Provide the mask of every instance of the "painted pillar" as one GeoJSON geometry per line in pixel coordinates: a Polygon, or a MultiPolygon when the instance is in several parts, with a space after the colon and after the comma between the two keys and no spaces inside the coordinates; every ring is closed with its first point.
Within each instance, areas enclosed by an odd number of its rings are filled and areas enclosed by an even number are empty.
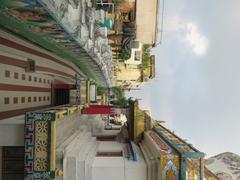
{"type": "Polygon", "coordinates": [[[203,180],[204,178],[204,162],[203,158],[200,158],[200,180],[203,180]]]}
{"type": "Polygon", "coordinates": [[[24,137],[25,153],[24,161],[25,167],[24,166],[25,176],[25,180],[29,180],[42,179],[50,180],[55,178],[55,169],[56,167],[55,162],[56,162],[55,158],[56,154],[55,155],[56,143],[56,118],[55,113],[47,112],[43,113],[29,112],[31,113],[26,113],[25,118],[25,128],[24,132],[25,138],[24,137]]]}
{"type": "Polygon", "coordinates": [[[186,180],[186,172],[187,168],[186,163],[186,157],[182,155],[180,158],[180,179],[182,180],[186,180]]]}
{"type": "Polygon", "coordinates": [[[80,103],[80,78],[81,80],[80,75],[76,74],[75,76],[76,82],[76,104],[79,105],[80,103]]]}

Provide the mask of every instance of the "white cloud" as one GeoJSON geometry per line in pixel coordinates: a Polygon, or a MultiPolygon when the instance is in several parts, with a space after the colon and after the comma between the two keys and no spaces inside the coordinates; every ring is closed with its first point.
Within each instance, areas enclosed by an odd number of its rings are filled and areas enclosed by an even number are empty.
{"type": "Polygon", "coordinates": [[[192,51],[197,55],[202,55],[206,54],[208,47],[208,39],[203,35],[199,32],[198,26],[192,23],[187,23],[186,26],[186,33],[183,39],[186,44],[191,47],[192,51]]]}
{"type": "Polygon", "coordinates": [[[164,24],[164,32],[165,30],[167,36],[174,34],[183,42],[192,49],[193,53],[200,56],[206,54],[208,47],[208,39],[200,32],[198,27],[196,24],[181,18],[180,16],[176,15],[174,16],[169,16],[165,17],[164,24]],[[182,32],[184,32],[184,35],[182,35],[182,32]],[[179,36],[180,34],[180,38],[179,36]]]}

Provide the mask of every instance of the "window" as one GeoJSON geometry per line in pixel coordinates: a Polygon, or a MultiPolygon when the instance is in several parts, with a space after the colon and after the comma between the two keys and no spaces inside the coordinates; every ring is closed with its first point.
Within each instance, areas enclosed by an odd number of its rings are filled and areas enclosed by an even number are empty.
{"type": "Polygon", "coordinates": [[[31,97],[28,97],[28,102],[31,102],[31,97]]]}
{"type": "Polygon", "coordinates": [[[9,97],[5,97],[4,100],[4,104],[9,104],[10,100],[9,101],[9,97]]]}
{"type": "Polygon", "coordinates": [[[43,82],[42,81],[41,77],[40,79],[39,77],[39,83],[43,82]]]}
{"type": "Polygon", "coordinates": [[[36,96],[35,98],[34,96],[34,102],[38,101],[37,100],[36,96]]]}
{"type": "Polygon", "coordinates": [[[25,80],[26,78],[25,74],[22,74],[22,80],[25,80]]]}
{"type": "Polygon", "coordinates": [[[30,59],[28,59],[27,63],[26,72],[35,72],[35,61],[30,59]]]}
{"type": "Polygon", "coordinates": [[[46,97],[44,95],[43,100],[44,101],[46,101],[46,97]]]}
{"type": "Polygon", "coordinates": [[[10,75],[10,71],[6,70],[5,73],[5,77],[8,77],[9,79],[10,75]]]}
{"type": "Polygon", "coordinates": [[[34,77],[34,82],[37,82],[37,77],[34,77]]]}
{"type": "Polygon", "coordinates": [[[46,79],[44,79],[43,81],[44,85],[46,83],[46,79]]]}
{"type": "Polygon", "coordinates": [[[18,146],[12,147],[5,147],[7,146],[3,147],[1,157],[2,155],[2,179],[5,180],[20,180],[24,179],[24,147],[16,147],[18,146]]]}
{"type": "Polygon", "coordinates": [[[30,74],[28,77],[29,82],[30,81],[32,81],[32,76],[30,74]]]}
{"type": "Polygon", "coordinates": [[[25,97],[21,97],[21,103],[25,103],[25,97]]]}
{"type": "Polygon", "coordinates": [[[39,102],[43,101],[42,100],[42,97],[39,97],[39,102]]]}
{"type": "Polygon", "coordinates": [[[135,61],[140,61],[141,59],[141,55],[142,55],[141,51],[135,51],[135,61]]]}
{"type": "Polygon", "coordinates": [[[14,97],[13,99],[13,103],[16,104],[18,103],[18,97],[14,97]]]}
{"type": "Polygon", "coordinates": [[[14,72],[14,78],[17,79],[18,79],[18,73],[16,72],[14,72]]]}

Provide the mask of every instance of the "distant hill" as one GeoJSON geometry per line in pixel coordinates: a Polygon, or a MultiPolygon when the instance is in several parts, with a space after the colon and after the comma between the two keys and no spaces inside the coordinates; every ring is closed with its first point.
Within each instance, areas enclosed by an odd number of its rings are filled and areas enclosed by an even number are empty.
{"type": "Polygon", "coordinates": [[[225,152],[210,158],[206,160],[206,166],[213,172],[222,180],[240,180],[240,156],[230,152],[225,152]]]}

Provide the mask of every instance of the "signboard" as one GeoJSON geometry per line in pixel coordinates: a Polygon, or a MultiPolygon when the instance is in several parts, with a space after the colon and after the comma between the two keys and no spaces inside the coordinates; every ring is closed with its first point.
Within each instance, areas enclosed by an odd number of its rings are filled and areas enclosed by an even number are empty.
{"type": "Polygon", "coordinates": [[[96,84],[90,84],[90,102],[96,102],[96,84]]]}

